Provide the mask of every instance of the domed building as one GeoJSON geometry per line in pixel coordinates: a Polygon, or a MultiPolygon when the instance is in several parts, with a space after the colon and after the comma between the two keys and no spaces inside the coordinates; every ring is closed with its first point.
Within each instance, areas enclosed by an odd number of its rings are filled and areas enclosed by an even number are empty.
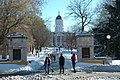
{"type": "Polygon", "coordinates": [[[55,20],[55,32],[53,34],[53,46],[59,47],[64,45],[64,40],[63,42],[64,37],[63,32],[64,34],[63,27],[63,21],[61,15],[60,17],[60,12],[58,12],[58,15],[55,20]]]}
{"type": "Polygon", "coordinates": [[[55,32],[58,33],[63,32],[63,22],[62,17],[61,17],[59,12],[58,11],[58,15],[55,20],[55,32]]]}
{"type": "Polygon", "coordinates": [[[68,39],[70,36],[74,35],[73,33],[67,32],[65,32],[63,27],[65,26],[63,25],[63,20],[60,14],[60,12],[59,11],[57,17],[55,18],[55,31],[51,33],[51,46],[54,46],[54,47],[67,47],[67,48],[70,47],[73,44],[69,43],[71,39],[68,39]],[[68,43],[69,43],[69,44],[68,43]]]}

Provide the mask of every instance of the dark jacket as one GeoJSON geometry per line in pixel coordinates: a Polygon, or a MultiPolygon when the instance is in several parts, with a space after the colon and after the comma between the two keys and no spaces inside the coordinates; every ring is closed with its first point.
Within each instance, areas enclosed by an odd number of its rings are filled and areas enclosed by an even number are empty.
{"type": "Polygon", "coordinates": [[[59,59],[59,65],[64,65],[65,61],[64,57],[61,55],[59,59]]]}
{"type": "Polygon", "coordinates": [[[50,66],[50,60],[47,56],[44,63],[44,66],[50,66]]]}

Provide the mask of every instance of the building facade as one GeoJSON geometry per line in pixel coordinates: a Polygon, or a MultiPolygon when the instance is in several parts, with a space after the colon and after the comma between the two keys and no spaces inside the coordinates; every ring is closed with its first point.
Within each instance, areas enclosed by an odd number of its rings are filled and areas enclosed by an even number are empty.
{"type": "Polygon", "coordinates": [[[64,36],[63,23],[62,17],[61,17],[59,12],[58,11],[58,15],[55,20],[55,32],[52,32],[52,46],[59,47],[64,45],[64,36]]]}
{"type": "MultiPolygon", "coordinates": [[[[74,49],[75,45],[74,45],[75,43],[74,42],[76,41],[73,42],[73,38],[75,35],[74,33],[69,32],[65,32],[64,29],[62,17],[61,17],[59,12],[58,11],[58,15],[55,19],[55,31],[53,32],[51,32],[51,46],[58,47],[70,48],[73,47],[74,49]],[[73,43],[74,43],[73,45],[72,43],[73,43]],[[71,41],[72,41],[72,42],[71,42],[71,41]]],[[[74,39],[75,39],[76,38],[74,38],[74,39]]]]}

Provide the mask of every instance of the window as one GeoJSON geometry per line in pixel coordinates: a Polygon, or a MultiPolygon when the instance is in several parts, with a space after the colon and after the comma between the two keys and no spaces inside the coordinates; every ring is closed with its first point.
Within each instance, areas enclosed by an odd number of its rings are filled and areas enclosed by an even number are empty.
{"type": "Polygon", "coordinates": [[[13,60],[21,60],[21,49],[13,49],[13,60]]]}
{"type": "Polygon", "coordinates": [[[90,48],[82,48],[82,58],[90,58],[90,48]]]}

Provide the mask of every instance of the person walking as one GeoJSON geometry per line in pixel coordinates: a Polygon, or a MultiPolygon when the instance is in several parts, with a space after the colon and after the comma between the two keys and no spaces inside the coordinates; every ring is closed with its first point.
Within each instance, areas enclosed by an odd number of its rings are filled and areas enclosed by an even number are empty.
{"type": "Polygon", "coordinates": [[[45,59],[44,65],[45,69],[45,73],[48,73],[49,74],[50,62],[50,60],[47,56],[45,59]]]}
{"type": "Polygon", "coordinates": [[[56,58],[55,54],[54,56],[53,54],[54,61],[55,63],[56,58]]]}
{"type": "Polygon", "coordinates": [[[63,75],[64,73],[64,67],[65,59],[61,53],[59,60],[60,72],[61,75],[61,70],[63,70],[63,75]]]}
{"type": "Polygon", "coordinates": [[[76,61],[76,57],[74,53],[71,58],[72,64],[73,70],[74,68],[74,73],[76,73],[75,67],[76,61]]]}

